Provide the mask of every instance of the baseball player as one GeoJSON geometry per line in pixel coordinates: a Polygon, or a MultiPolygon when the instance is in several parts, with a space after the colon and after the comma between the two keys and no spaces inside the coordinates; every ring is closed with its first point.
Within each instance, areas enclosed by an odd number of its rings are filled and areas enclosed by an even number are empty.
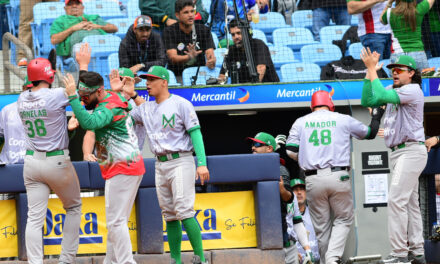
{"type": "Polygon", "coordinates": [[[318,240],[321,264],[327,264],[340,263],[347,237],[354,218],[353,200],[349,173],[350,167],[350,140],[352,136],[358,139],[373,139],[376,135],[379,128],[380,119],[384,111],[376,109],[372,110],[372,120],[370,126],[365,125],[350,116],[334,112],[334,105],[328,92],[321,90],[313,93],[311,104],[312,113],[297,119],[291,128],[286,147],[288,155],[299,162],[300,167],[305,171],[307,194],[310,212],[318,240]],[[333,212],[334,220],[331,219],[331,211],[333,212]]]}
{"type": "Polygon", "coordinates": [[[23,176],[27,194],[28,204],[28,216],[25,234],[25,239],[28,258],[28,262],[32,264],[43,264],[42,227],[46,216],[48,199],[51,189],[55,192],[61,201],[66,212],[66,216],[63,227],[62,251],[59,259],[60,263],[74,263],[79,241],[79,233],[81,214],[80,186],[76,172],[70,160],[68,148],[68,134],[66,118],[66,107],[69,103],[64,88],[50,88],[56,73],[48,59],[38,58],[29,62],[27,69],[28,80],[32,82],[33,87],[21,93],[17,102],[19,114],[27,136],[26,151],[24,162],[23,176]]]}
{"type": "MultiPolygon", "coordinates": [[[[192,104],[185,99],[177,95],[168,93],[169,72],[161,66],[152,66],[146,74],[139,77],[147,79],[147,88],[149,95],[155,97],[155,101],[146,102],[135,93],[133,84],[128,90],[124,90],[139,106],[133,109],[130,114],[136,122],[142,122],[146,129],[151,151],[156,157],[155,170],[155,180],[159,204],[166,222],[168,239],[172,259],[172,263],[181,264],[181,248],[182,230],[181,223],[183,224],[194,251],[193,263],[207,263],[204,257],[200,227],[194,218],[195,182],[200,176],[202,185],[209,180],[209,172],[206,166],[206,160],[203,141],[198,118],[192,104]],[[197,170],[192,155],[194,149],[197,157],[197,170]]],[[[128,88],[127,84],[124,88],[128,88]]]]}
{"type": "MultiPolygon", "coordinates": [[[[136,263],[133,258],[130,238],[127,224],[139,185],[145,172],[144,163],[138,146],[137,139],[133,126],[133,121],[128,113],[132,108],[121,94],[105,91],[103,78],[98,73],[85,71],[80,73],[78,89],[79,97],[76,90],[76,82],[69,73],[64,79],[67,94],[74,113],[82,128],[88,130],[93,130],[96,136],[97,157],[103,178],[106,180],[105,189],[106,222],[108,231],[107,240],[107,250],[104,263],[136,263]],[[84,103],[87,110],[94,110],[91,115],[82,107],[79,96],[84,103]]],[[[84,55],[90,57],[90,53],[84,55]]]]}
{"type": "Polygon", "coordinates": [[[394,84],[384,88],[381,83],[375,71],[383,65],[378,65],[380,54],[363,49],[361,57],[368,70],[364,83],[361,102],[363,106],[379,106],[386,105],[386,109],[384,121],[384,137],[386,146],[392,149],[390,157],[392,169],[391,182],[388,197],[388,229],[391,253],[384,263],[411,263],[416,264],[425,263],[424,251],[423,228],[418,198],[418,178],[425,167],[427,162],[427,151],[424,145],[425,137],[423,123],[424,96],[421,87],[421,75],[413,58],[405,55],[400,56],[396,63],[386,66],[391,69],[394,84]]]}

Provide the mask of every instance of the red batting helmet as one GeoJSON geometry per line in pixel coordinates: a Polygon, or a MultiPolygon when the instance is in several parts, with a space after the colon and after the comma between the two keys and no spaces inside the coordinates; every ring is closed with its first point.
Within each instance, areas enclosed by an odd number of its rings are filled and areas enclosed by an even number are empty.
{"type": "Polygon", "coordinates": [[[32,82],[35,81],[44,81],[50,84],[52,84],[54,80],[55,70],[53,70],[50,61],[44,58],[37,58],[30,61],[27,67],[27,72],[28,80],[32,82]]]}
{"type": "Polygon", "coordinates": [[[330,111],[334,111],[335,107],[331,99],[329,92],[321,90],[317,91],[312,95],[311,105],[312,110],[313,109],[318,106],[328,106],[330,111]]]}

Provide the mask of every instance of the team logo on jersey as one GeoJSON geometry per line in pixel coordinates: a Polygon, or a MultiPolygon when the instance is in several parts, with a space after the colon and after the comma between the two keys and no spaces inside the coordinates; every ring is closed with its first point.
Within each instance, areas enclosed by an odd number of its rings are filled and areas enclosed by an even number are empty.
{"type": "Polygon", "coordinates": [[[163,128],[166,128],[168,125],[170,128],[174,128],[175,124],[175,114],[174,114],[169,118],[167,118],[163,113],[162,120],[162,124],[163,128]]]}
{"type": "Polygon", "coordinates": [[[185,47],[186,46],[182,43],[179,43],[177,47],[177,48],[179,51],[183,51],[185,47]]]}
{"type": "Polygon", "coordinates": [[[250,96],[249,91],[246,90],[242,88],[240,88],[238,89],[245,93],[246,94],[242,97],[237,100],[241,103],[246,102],[249,98],[250,96]]]}

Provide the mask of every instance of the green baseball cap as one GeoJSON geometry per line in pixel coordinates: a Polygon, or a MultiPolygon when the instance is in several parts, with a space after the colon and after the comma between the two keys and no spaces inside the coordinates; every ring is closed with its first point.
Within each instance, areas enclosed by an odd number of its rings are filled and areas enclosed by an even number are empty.
{"type": "Polygon", "coordinates": [[[27,75],[24,79],[24,83],[23,85],[27,88],[32,88],[33,86],[32,82],[28,80],[28,79],[27,75]]]}
{"type": "Polygon", "coordinates": [[[146,74],[139,75],[141,76],[138,77],[145,79],[149,76],[150,77],[159,78],[167,81],[168,83],[169,81],[169,75],[168,70],[161,66],[151,66],[146,74]]]}
{"type": "Polygon", "coordinates": [[[387,68],[391,69],[392,68],[401,66],[405,66],[410,68],[414,70],[417,69],[417,65],[414,59],[410,56],[405,55],[401,55],[396,62],[391,64],[387,65],[387,68]]]}
{"type": "Polygon", "coordinates": [[[293,187],[300,185],[303,185],[305,188],[305,183],[302,179],[296,178],[294,180],[293,178],[290,182],[290,186],[293,187]]]}
{"type": "Polygon", "coordinates": [[[135,77],[133,71],[128,68],[119,68],[118,70],[120,77],[129,77],[133,78],[135,77]]]}
{"type": "Polygon", "coordinates": [[[256,134],[254,138],[248,137],[247,139],[264,144],[270,146],[272,146],[275,152],[276,147],[276,143],[275,138],[271,135],[267,133],[263,132],[260,132],[256,134]]]}

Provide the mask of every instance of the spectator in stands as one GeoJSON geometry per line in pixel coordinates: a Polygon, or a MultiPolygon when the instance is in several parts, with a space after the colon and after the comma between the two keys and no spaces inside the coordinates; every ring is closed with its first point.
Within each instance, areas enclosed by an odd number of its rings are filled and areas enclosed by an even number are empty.
{"type": "Polygon", "coordinates": [[[338,25],[351,25],[351,15],[347,12],[346,0],[328,0],[324,1],[320,0],[311,0],[311,7],[313,11],[313,19],[312,32],[316,41],[320,41],[320,37],[319,33],[321,28],[329,25],[331,19],[338,25]]]}
{"type": "MultiPolygon", "coordinates": [[[[315,263],[319,263],[320,258],[319,253],[318,243],[309,211],[306,200],[306,188],[304,180],[297,178],[291,180],[290,184],[293,190],[294,195],[297,199],[300,213],[301,213],[303,222],[308,233],[308,237],[310,246],[314,257],[315,263]]],[[[296,247],[297,247],[300,259],[299,262],[302,263],[302,259],[307,258],[306,253],[301,245],[298,241],[298,237],[294,230],[292,225],[288,221],[288,231],[289,235],[295,238],[296,242],[296,247]]]]}
{"type": "Polygon", "coordinates": [[[358,35],[363,46],[369,48],[373,52],[375,51],[381,54],[381,59],[389,59],[391,52],[391,28],[387,25],[383,25],[380,21],[380,14],[386,6],[386,0],[372,0],[368,1],[352,0],[348,0],[347,7],[349,14],[353,15],[357,14],[359,19],[358,26],[358,35]]]}
{"type": "Polygon", "coordinates": [[[430,48],[432,57],[440,57],[440,16],[438,11],[433,8],[428,13],[429,17],[429,21],[430,31],[429,36],[430,34],[430,48]]]}
{"type": "Polygon", "coordinates": [[[435,0],[424,0],[417,4],[417,0],[397,0],[394,8],[391,8],[394,0],[389,0],[387,6],[384,8],[380,19],[383,24],[390,24],[393,34],[393,52],[390,59],[391,63],[395,63],[401,55],[407,55],[414,58],[417,66],[420,71],[429,67],[426,54],[424,50],[421,33],[421,25],[425,14],[429,11],[435,0]]]}
{"type": "MultiPolygon", "coordinates": [[[[212,24],[211,31],[215,33],[220,40],[224,39],[226,34],[225,13],[228,22],[235,18],[234,4],[233,0],[211,0],[210,12],[212,19],[212,24]],[[225,12],[225,2],[227,5],[227,12],[225,12]]],[[[269,10],[269,5],[267,0],[245,0],[246,7],[245,5],[247,15],[248,14],[251,15],[252,11],[251,9],[258,3],[260,13],[267,13],[269,10]]],[[[244,11],[241,0],[235,0],[237,5],[238,12],[241,19],[245,19],[244,11]]],[[[226,45],[218,43],[220,47],[226,47],[226,45]]],[[[251,20],[249,15],[247,20],[251,20]]]]}
{"type": "MultiPolygon", "coordinates": [[[[4,14],[0,17],[0,36],[3,36],[3,34],[9,31],[8,28],[8,18],[6,14],[6,4],[10,3],[9,2],[9,0],[0,0],[0,14],[4,14]]],[[[2,50],[2,44],[0,40],[0,50],[2,50]]]]}
{"type": "MultiPolygon", "coordinates": [[[[51,43],[56,46],[56,51],[58,56],[61,56],[66,59],[72,56],[74,50],[79,49],[79,44],[86,36],[93,35],[98,35],[117,32],[118,28],[114,25],[106,22],[98,15],[88,15],[84,14],[84,7],[81,0],[65,0],[65,10],[66,14],[59,17],[54,21],[50,29],[51,39],[51,43]]],[[[76,67],[70,67],[69,71],[76,71],[76,67]]]]}
{"type": "Polygon", "coordinates": [[[177,0],[175,6],[176,16],[179,22],[166,28],[163,33],[163,37],[169,62],[168,69],[174,72],[178,81],[180,82],[183,70],[188,67],[199,66],[206,66],[211,69],[215,68],[216,59],[214,53],[214,44],[211,33],[208,27],[194,22],[195,20],[195,12],[193,0],[177,0]]]}
{"type": "Polygon", "coordinates": [[[146,71],[153,65],[165,66],[166,60],[165,49],[160,34],[152,31],[152,21],[149,16],[141,15],[135,19],[134,24],[129,28],[125,37],[120,43],[119,52],[119,61],[120,67],[129,68],[135,74],[139,71],[146,71]]]}
{"type": "MultiPolygon", "coordinates": [[[[175,9],[176,0],[139,0],[139,7],[141,11],[142,15],[147,15],[151,17],[153,22],[153,28],[161,33],[165,28],[177,23],[177,18],[176,14],[179,13],[175,9]]],[[[196,13],[194,20],[204,24],[208,21],[209,14],[203,5],[201,0],[198,0],[193,3],[195,5],[194,9],[196,13]]]]}
{"type": "MultiPolygon", "coordinates": [[[[238,26],[238,21],[234,19],[229,25],[229,29],[235,45],[229,47],[228,54],[222,67],[219,77],[220,81],[225,82],[226,80],[226,71],[230,77],[232,72],[236,67],[238,74],[238,83],[244,83],[252,81],[247,65],[247,61],[242,39],[242,34],[241,30],[238,26]]],[[[261,82],[279,82],[279,78],[277,74],[271,58],[269,50],[265,43],[261,40],[252,38],[250,40],[252,53],[258,76],[258,80],[261,82]]]]}

